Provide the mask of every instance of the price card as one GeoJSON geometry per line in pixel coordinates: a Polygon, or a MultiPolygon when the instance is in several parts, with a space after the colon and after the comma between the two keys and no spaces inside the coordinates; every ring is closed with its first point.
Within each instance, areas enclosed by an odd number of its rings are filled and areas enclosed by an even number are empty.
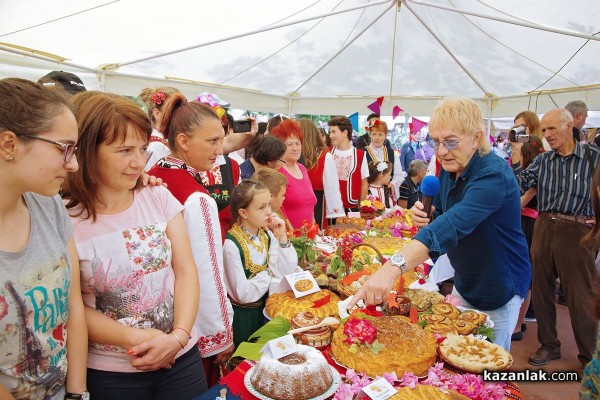
{"type": "Polygon", "coordinates": [[[284,336],[271,340],[266,343],[261,350],[264,353],[270,354],[273,359],[278,359],[287,355],[294,353],[298,350],[298,346],[292,334],[289,334],[284,336]]]}
{"type": "Polygon", "coordinates": [[[296,298],[302,297],[312,293],[318,292],[320,289],[316,281],[309,271],[302,271],[286,275],[285,277],[294,293],[296,298]]]}
{"type": "Polygon", "coordinates": [[[347,215],[348,218],[360,218],[361,216],[360,217],[360,212],[348,212],[347,215]]]}
{"type": "Polygon", "coordinates": [[[362,388],[362,391],[370,398],[374,400],[384,400],[396,394],[397,390],[386,380],[383,377],[374,381],[370,384],[362,388]]]}

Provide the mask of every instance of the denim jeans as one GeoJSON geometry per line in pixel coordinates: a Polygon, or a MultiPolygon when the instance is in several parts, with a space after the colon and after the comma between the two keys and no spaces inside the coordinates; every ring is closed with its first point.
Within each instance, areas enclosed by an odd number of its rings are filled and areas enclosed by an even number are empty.
{"type": "MultiPolygon", "coordinates": [[[[520,307],[524,299],[520,295],[515,295],[510,301],[503,306],[497,309],[489,311],[484,311],[494,323],[494,343],[499,345],[510,352],[511,336],[517,323],[520,307]]],[[[452,292],[452,295],[460,299],[463,307],[476,309],[472,305],[467,302],[458,292],[455,287],[452,292]]]]}

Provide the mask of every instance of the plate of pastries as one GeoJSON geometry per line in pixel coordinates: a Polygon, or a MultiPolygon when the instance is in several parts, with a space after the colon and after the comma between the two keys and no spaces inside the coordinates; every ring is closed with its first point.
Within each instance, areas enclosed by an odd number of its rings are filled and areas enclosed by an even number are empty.
{"type": "Polygon", "coordinates": [[[509,352],[500,346],[485,340],[480,339],[472,335],[465,336],[451,333],[446,336],[446,339],[439,345],[439,351],[441,358],[452,366],[466,372],[481,374],[484,370],[493,371],[500,371],[508,369],[512,366],[513,360],[509,352]]]}
{"type": "Polygon", "coordinates": [[[449,334],[468,335],[476,335],[481,339],[485,338],[481,335],[476,334],[480,326],[491,328],[495,325],[488,315],[479,311],[455,306],[451,304],[442,302],[431,306],[431,313],[424,313],[420,315],[419,320],[425,322],[424,329],[434,334],[438,334],[444,337],[449,334]]]}

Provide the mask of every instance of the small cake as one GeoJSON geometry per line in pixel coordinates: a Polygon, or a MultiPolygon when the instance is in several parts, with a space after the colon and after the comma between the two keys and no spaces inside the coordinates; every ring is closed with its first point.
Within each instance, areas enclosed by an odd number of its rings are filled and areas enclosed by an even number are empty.
{"type": "Polygon", "coordinates": [[[250,380],[253,387],[260,393],[273,399],[282,400],[304,400],[319,396],[326,392],[333,383],[333,372],[323,355],[317,349],[307,346],[299,345],[299,351],[278,359],[273,359],[270,354],[264,354],[252,369],[250,380]]]}
{"type": "Polygon", "coordinates": [[[416,325],[406,322],[406,318],[391,316],[387,316],[370,319],[369,321],[377,330],[376,340],[384,347],[376,355],[371,349],[364,345],[357,346],[354,353],[350,351],[350,346],[346,341],[347,337],[344,331],[344,325],[340,325],[334,333],[331,346],[332,355],[337,361],[347,367],[366,374],[371,377],[380,376],[387,372],[394,372],[400,377],[406,372],[411,372],[418,376],[422,376],[426,374],[429,367],[433,365],[437,356],[437,343],[433,335],[416,325]]]}
{"type": "Polygon", "coordinates": [[[265,307],[266,312],[271,319],[280,316],[285,317],[289,322],[295,314],[300,312],[309,311],[317,317],[324,318],[328,316],[338,316],[338,303],[340,299],[337,295],[326,289],[323,289],[319,291],[296,299],[292,290],[281,293],[274,294],[268,297],[265,307]]]}

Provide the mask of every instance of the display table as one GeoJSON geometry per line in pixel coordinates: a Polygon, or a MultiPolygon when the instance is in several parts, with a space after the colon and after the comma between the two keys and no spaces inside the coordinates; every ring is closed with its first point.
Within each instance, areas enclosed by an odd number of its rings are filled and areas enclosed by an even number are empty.
{"type": "MultiPolygon", "coordinates": [[[[255,365],[255,362],[246,360],[226,376],[221,379],[221,384],[211,387],[208,391],[197,397],[193,400],[215,400],[219,395],[220,389],[224,388],[228,389],[227,396],[227,400],[237,399],[246,400],[260,400],[251,394],[244,386],[244,377],[247,371],[255,365]]],[[[517,385],[511,382],[507,382],[504,387],[506,400],[523,400],[519,389],[517,385]]],[[[335,363],[329,355],[329,351],[324,351],[324,355],[328,362],[344,376],[346,369],[335,363]]],[[[453,372],[457,372],[446,366],[444,369],[453,372]]]]}

